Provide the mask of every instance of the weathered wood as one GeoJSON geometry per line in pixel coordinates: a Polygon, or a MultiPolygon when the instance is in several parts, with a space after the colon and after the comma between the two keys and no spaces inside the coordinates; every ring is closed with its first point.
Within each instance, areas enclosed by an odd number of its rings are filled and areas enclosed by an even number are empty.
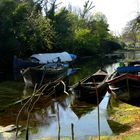
{"type": "Polygon", "coordinates": [[[71,123],[71,130],[72,136],[72,140],[74,140],[74,125],[75,124],[71,123]]]}

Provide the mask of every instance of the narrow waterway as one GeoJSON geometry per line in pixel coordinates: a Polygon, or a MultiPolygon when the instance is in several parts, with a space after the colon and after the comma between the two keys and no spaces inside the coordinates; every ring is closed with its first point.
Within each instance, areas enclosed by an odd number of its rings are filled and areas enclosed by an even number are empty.
{"type": "MultiPolygon", "coordinates": [[[[29,138],[29,140],[38,140],[42,138],[50,138],[51,140],[55,140],[59,138],[66,138],[71,139],[72,135],[78,140],[86,140],[91,139],[89,138],[93,136],[104,135],[112,135],[113,133],[108,123],[107,106],[111,95],[107,92],[97,108],[97,106],[95,103],[89,103],[85,101],[79,101],[75,96],[75,94],[68,95],[64,94],[56,98],[55,97],[47,98],[45,97],[39,101],[30,115],[29,138]],[[99,117],[98,115],[99,112],[99,117]]],[[[5,140],[10,140],[14,139],[15,135],[15,131],[6,131],[5,127],[12,124],[15,125],[16,123],[16,118],[19,111],[22,105],[11,106],[7,108],[7,105],[12,103],[18,100],[24,96],[29,94],[33,91],[27,91],[25,92],[24,88],[24,84],[22,80],[19,82],[8,81],[0,83],[0,104],[1,108],[0,117],[0,139],[5,140]],[[2,108],[6,108],[7,109],[6,110],[2,110],[2,108]]],[[[101,67],[107,70],[108,73],[110,74],[116,69],[119,64],[117,61],[105,63],[105,61],[97,60],[94,58],[89,60],[83,61],[77,65],[80,69],[77,73],[69,77],[69,84],[71,85],[75,83],[79,80],[90,74],[95,72],[101,67]]],[[[20,140],[25,140],[25,128],[27,121],[27,113],[25,109],[19,119],[19,125],[23,126],[19,131],[18,136],[20,140]]],[[[131,54],[126,54],[126,59],[129,55],[131,54]]]]}

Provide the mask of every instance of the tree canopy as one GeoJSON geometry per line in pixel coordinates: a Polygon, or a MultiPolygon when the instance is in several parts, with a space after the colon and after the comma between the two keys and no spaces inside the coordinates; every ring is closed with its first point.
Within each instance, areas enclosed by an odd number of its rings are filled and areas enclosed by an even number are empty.
{"type": "Polygon", "coordinates": [[[139,16],[135,16],[137,17],[135,18],[127,23],[127,24],[123,31],[122,36],[121,36],[124,41],[125,43],[126,41],[127,46],[130,47],[136,47],[140,46],[140,41],[139,43],[140,37],[140,15],[137,15],[139,16]]]}
{"type": "MultiPolygon", "coordinates": [[[[104,50],[103,47],[102,40],[114,40],[109,36],[111,36],[108,29],[108,25],[106,17],[102,13],[92,14],[91,10],[94,9],[93,1],[87,0],[83,6],[83,10],[80,10],[79,13],[74,12],[65,7],[60,7],[61,3],[58,3],[57,0],[21,0],[23,1],[17,0],[0,0],[0,19],[1,17],[0,24],[0,49],[2,53],[1,55],[7,54],[8,55],[16,55],[19,57],[27,57],[34,53],[46,52],[63,51],[69,51],[81,55],[97,54],[104,50]]],[[[110,51],[114,50],[112,48],[110,51]]]]}

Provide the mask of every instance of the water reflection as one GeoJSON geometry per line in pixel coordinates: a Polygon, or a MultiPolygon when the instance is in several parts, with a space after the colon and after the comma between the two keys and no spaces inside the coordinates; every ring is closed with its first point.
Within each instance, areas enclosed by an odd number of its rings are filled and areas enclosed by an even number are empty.
{"type": "MultiPolygon", "coordinates": [[[[60,94],[62,95],[55,98],[55,97],[49,97],[44,96],[39,100],[31,113],[30,120],[30,124],[29,139],[32,140],[36,140],[40,138],[46,137],[52,139],[58,139],[58,134],[61,138],[63,137],[67,137],[71,138],[71,124],[73,124],[74,128],[74,132],[75,138],[82,140],[86,140],[87,139],[91,136],[97,136],[98,134],[98,123],[97,110],[95,104],[91,104],[83,102],[82,103],[75,98],[75,95],[72,94],[68,96],[69,95],[60,94]],[[78,105],[77,107],[75,106],[78,105]],[[60,123],[60,128],[59,126],[60,123]]],[[[95,72],[99,69],[102,64],[103,67],[103,62],[99,63],[100,61],[94,59],[90,59],[90,61],[83,61],[83,63],[79,64],[78,67],[82,69],[75,75],[72,75],[69,80],[70,80],[69,84],[71,85],[75,83],[84,77],[90,74],[95,72]]],[[[21,105],[17,105],[9,108],[4,113],[0,115],[0,125],[6,126],[7,125],[11,124],[15,124],[16,120],[16,117],[21,107],[21,105]]],[[[107,122],[106,111],[100,106],[101,110],[100,111],[101,131],[101,135],[111,135],[112,133],[107,122]]],[[[25,109],[22,114],[20,118],[20,123],[24,128],[26,125],[27,117],[27,113],[25,109]]],[[[110,63],[107,67],[105,63],[104,62],[104,66],[110,74],[117,66],[117,64],[110,65],[110,63]]],[[[28,96],[30,94],[31,96],[32,91],[30,91],[24,90],[24,96],[28,96]]],[[[20,134],[19,138],[20,140],[25,139],[25,131],[23,131],[21,136],[20,134]]],[[[109,96],[105,96],[105,99],[108,103],[109,97],[109,96]]],[[[13,139],[5,136],[5,139],[9,140],[13,139]]],[[[1,134],[4,135],[5,133],[1,134]]]]}
{"type": "MultiPolygon", "coordinates": [[[[59,133],[60,137],[71,137],[71,124],[75,124],[74,125],[75,138],[79,139],[84,139],[85,137],[96,136],[98,135],[98,124],[97,107],[96,109],[94,105],[92,108],[93,109],[89,111],[89,110],[83,115],[79,118],[76,114],[72,109],[71,106],[71,102],[72,104],[74,98],[73,95],[66,97],[66,100],[63,100],[61,103],[57,101],[55,101],[45,110],[42,111],[44,112],[43,114],[39,112],[35,112],[35,117],[39,124],[37,127],[37,131],[36,133],[32,133],[32,129],[30,132],[30,138],[28,139],[33,140],[38,139],[44,137],[58,138],[58,127],[59,129],[58,122],[58,114],[57,116],[58,109],[59,108],[59,118],[60,129],[59,133]]],[[[107,122],[107,120],[106,115],[107,115],[106,111],[106,107],[108,103],[110,95],[107,93],[105,97],[102,101],[99,106],[100,108],[100,114],[101,128],[100,126],[101,135],[110,135],[113,133],[112,132],[107,122]]]]}
{"type": "Polygon", "coordinates": [[[5,133],[0,133],[0,140],[14,140],[15,138],[15,132],[3,132],[5,133]]]}
{"type": "MultiPolygon", "coordinates": [[[[59,137],[57,136],[64,137],[71,137],[71,124],[73,124],[74,128],[74,137],[78,139],[83,140],[87,139],[91,136],[97,136],[98,134],[98,125],[97,120],[98,122],[97,109],[95,105],[95,104],[78,103],[79,101],[74,101],[76,100],[74,95],[63,95],[63,96],[56,98],[52,98],[50,104],[40,108],[38,105],[35,108],[31,115],[31,119],[29,135],[29,139],[32,140],[36,140],[40,138],[46,137],[50,137],[52,139],[56,139],[59,137]],[[79,105],[80,104],[83,109],[83,112],[80,117],[77,115],[77,111],[73,111],[72,105],[73,106],[75,106],[75,102],[79,105]],[[58,119],[58,115],[59,113],[59,117],[58,119]]],[[[102,107],[106,107],[109,100],[109,95],[106,95],[100,104],[100,111],[101,131],[101,135],[111,135],[112,133],[107,122],[106,117],[107,113],[106,112],[106,108],[102,107]]],[[[6,140],[11,140],[15,134],[16,133],[12,132],[6,136],[7,132],[3,133],[2,133],[1,137],[8,139],[6,140]]],[[[25,139],[25,134],[23,130],[22,136],[21,134],[19,137],[20,140],[25,139]]],[[[22,114],[21,121],[21,122],[25,122],[26,118],[22,117],[26,115],[22,114]]],[[[15,122],[11,120],[10,124],[14,123],[15,122]]],[[[12,108],[12,112],[14,113],[13,110],[12,108]]],[[[81,106],[76,106],[79,107],[81,106]]]]}
{"type": "Polygon", "coordinates": [[[118,66],[119,68],[119,63],[114,63],[111,65],[106,65],[105,68],[107,72],[109,75],[113,73],[117,68],[118,66]]]}
{"type": "Polygon", "coordinates": [[[140,59],[140,51],[128,51],[124,53],[125,59],[126,60],[133,60],[140,59]]]}
{"type": "MultiPolygon", "coordinates": [[[[93,108],[92,111],[87,112],[86,114],[80,117],[79,121],[74,124],[75,127],[76,137],[84,137],[85,139],[85,135],[87,137],[94,136],[98,136],[99,132],[98,131],[98,108],[96,107],[97,108],[93,108]]],[[[107,120],[107,113],[106,111],[108,103],[110,96],[111,95],[107,92],[104,98],[99,105],[100,122],[100,134],[103,135],[111,135],[112,133],[112,131],[109,126],[107,120]]]]}
{"type": "MultiPolygon", "coordinates": [[[[87,108],[83,106],[88,106],[89,104],[82,104],[82,108],[84,108],[82,115],[80,117],[78,116],[76,111],[74,112],[72,107],[70,106],[75,106],[74,104],[76,99],[74,95],[66,96],[68,95],[63,95],[63,96],[56,98],[52,98],[50,103],[47,105],[47,103],[45,102],[42,103],[46,105],[40,107],[38,102],[38,104],[34,109],[34,110],[31,115],[30,131],[29,138],[31,140],[36,140],[43,137],[51,137],[51,139],[56,139],[59,137],[57,136],[64,137],[71,137],[71,124],[74,124],[74,133],[76,138],[79,139],[83,139],[87,137],[98,135],[97,110],[95,105],[90,103],[90,109],[87,108]],[[58,115],[59,113],[59,117],[58,119],[58,115]],[[60,124],[60,128],[59,126],[58,124],[60,124]]],[[[112,134],[107,123],[105,109],[101,108],[108,102],[109,98],[108,98],[105,103],[104,99],[101,103],[100,108],[101,131],[101,135],[108,135],[112,134]]],[[[11,137],[8,138],[8,134],[6,137],[6,133],[3,133],[2,136],[9,140],[14,137],[13,136],[14,132],[11,133],[11,137]]],[[[23,113],[21,118],[22,122],[25,122],[26,118],[24,114],[23,113]]],[[[25,134],[23,133],[19,138],[19,139],[23,139],[25,138],[25,134]]],[[[12,108],[11,113],[15,114],[14,110],[12,108]]],[[[109,97],[110,96],[105,96],[105,98],[109,97]]],[[[77,105],[79,101],[77,99],[77,105]]],[[[9,123],[14,123],[14,121],[13,121],[9,123]]]]}

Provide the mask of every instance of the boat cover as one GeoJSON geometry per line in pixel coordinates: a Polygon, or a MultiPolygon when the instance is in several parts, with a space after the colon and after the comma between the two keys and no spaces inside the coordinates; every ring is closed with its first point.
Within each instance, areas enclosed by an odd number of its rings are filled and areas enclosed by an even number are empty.
{"type": "Polygon", "coordinates": [[[122,73],[133,72],[140,72],[140,66],[126,66],[122,67],[118,67],[117,70],[118,73],[122,73]]]}
{"type": "Polygon", "coordinates": [[[74,60],[75,58],[76,60],[76,55],[72,54],[70,54],[67,52],[63,52],[59,53],[44,53],[40,54],[42,53],[38,54],[34,54],[31,56],[30,57],[31,59],[35,59],[39,61],[39,63],[40,63],[43,64],[41,63],[55,62],[59,61],[64,62],[69,62],[74,60]]]}

